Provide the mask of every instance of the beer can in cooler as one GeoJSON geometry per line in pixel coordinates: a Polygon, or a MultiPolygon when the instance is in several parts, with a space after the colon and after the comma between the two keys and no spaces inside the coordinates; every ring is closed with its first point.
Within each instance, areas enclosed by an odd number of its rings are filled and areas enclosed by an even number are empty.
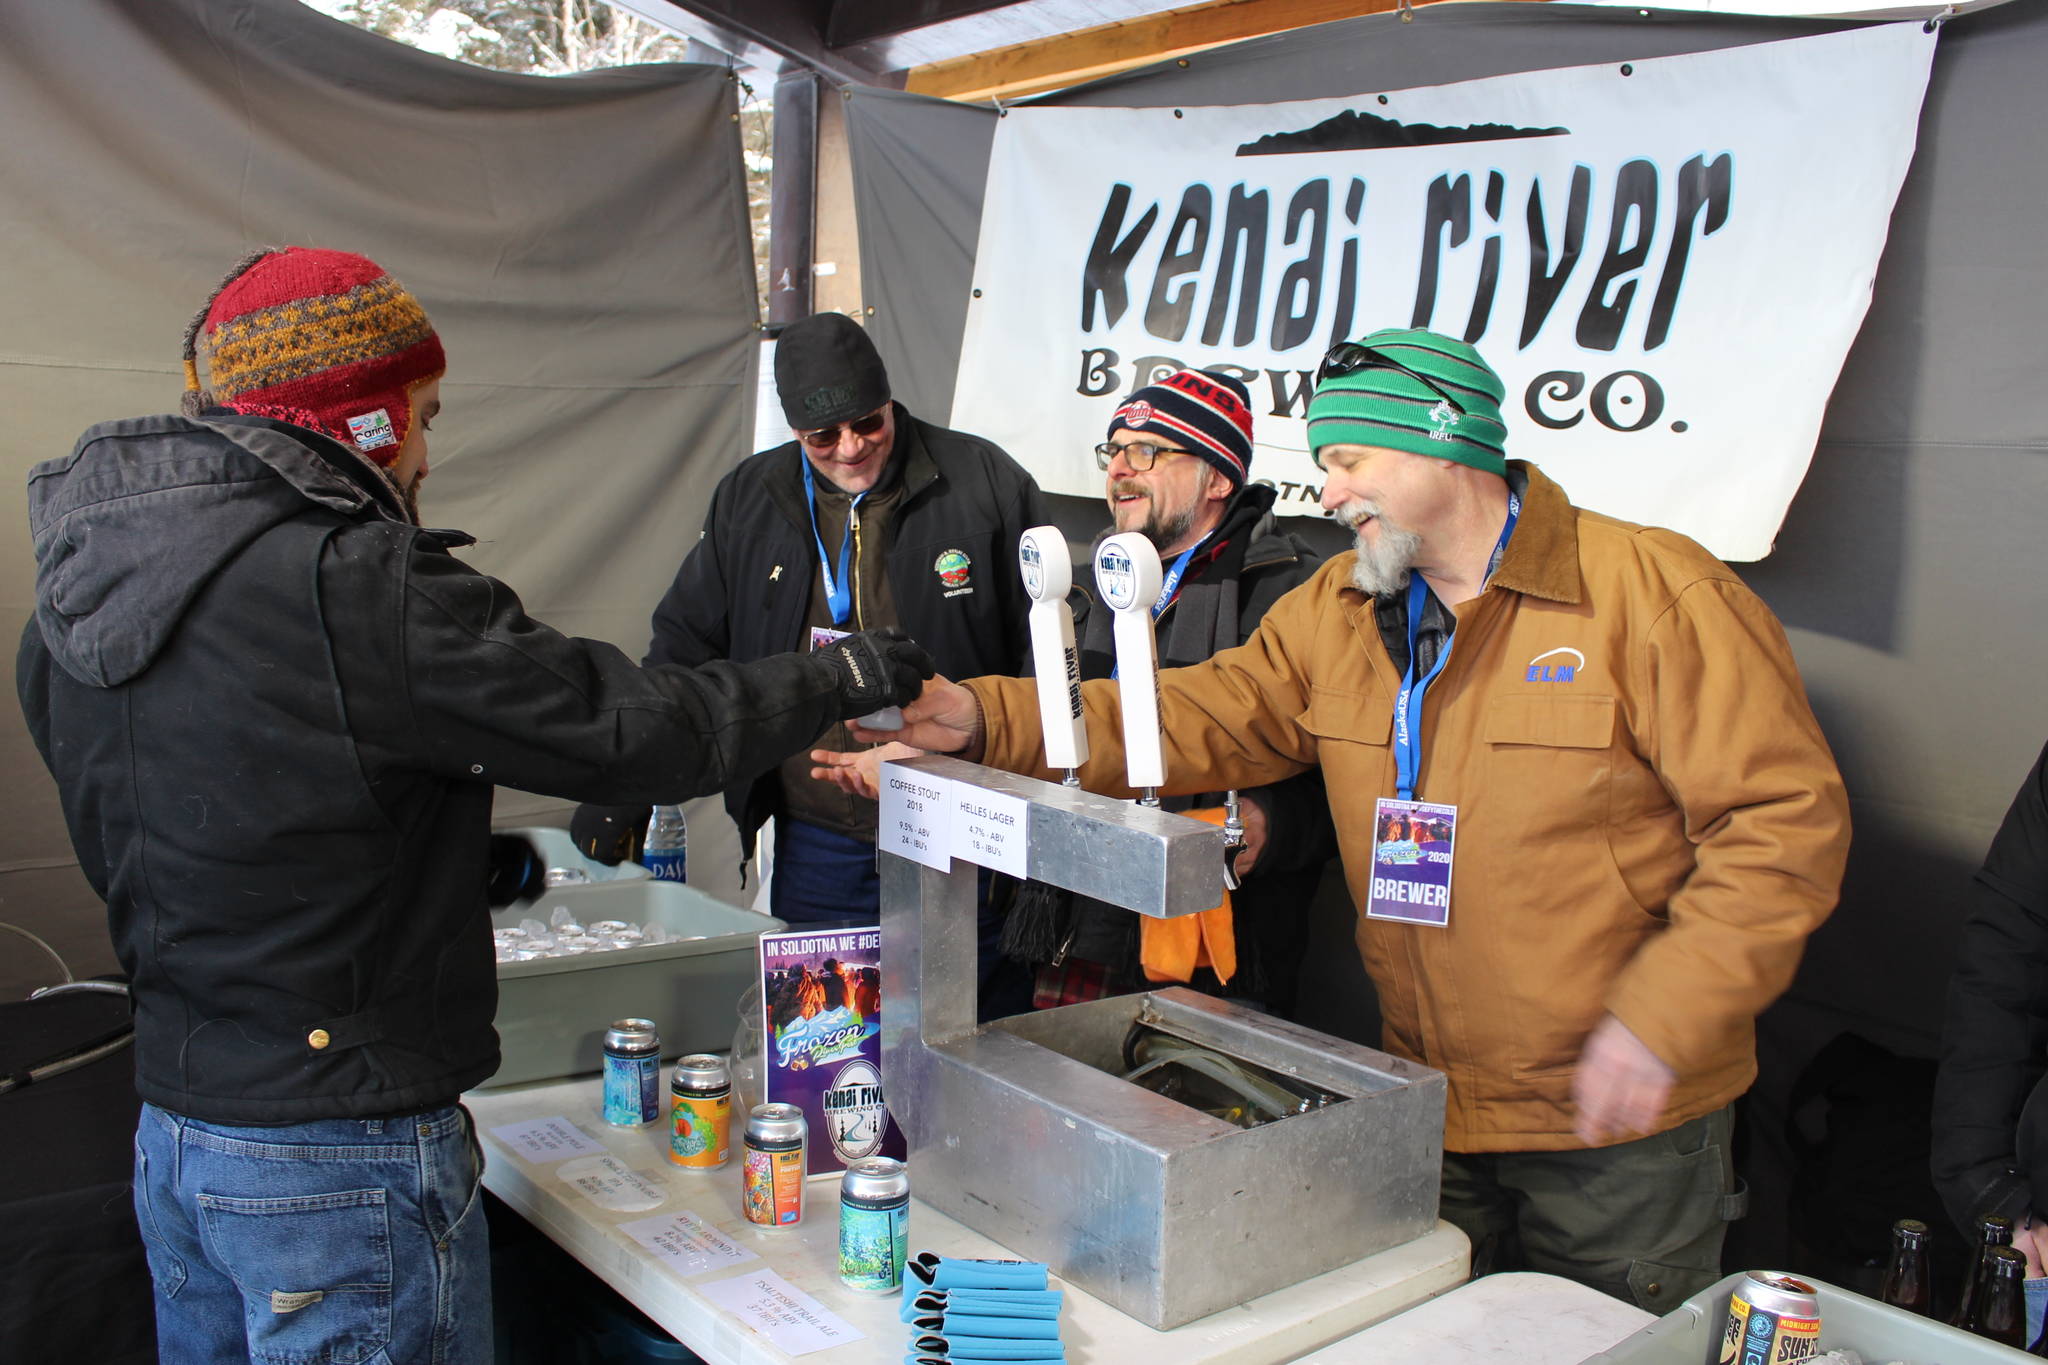
{"type": "Polygon", "coordinates": [[[730,1154],[730,1119],[732,1084],[725,1058],[713,1054],[692,1054],[678,1059],[671,1074],[670,1161],[690,1169],[715,1169],[727,1164],[730,1154]]]}
{"type": "Polygon", "coordinates": [[[1718,1355],[1718,1365],[1791,1365],[1817,1355],[1821,1323],[1816,1292],[1811,1284],[1781,1272],[1753,1271],[1744,1275],[1733,1288],[1718,1355]]]}
{"type": "Polygon", "coordinates": [[[891,1158],[871,1157],[850,1162],[842,1176],[839,1233],[839,1270],[841,1281],[851,1288],[865,1292],[892,1293],[902,1288],[907,1249],[909,1181],[905,1163],[891,1158]]]}
{"type": "Polygon", "coordinates": [[[770,1103],[757,1106],[751,1111],[744,1133],[743,1205],[748,1221],[767,1229],[782,1229],[796,1226],[802,1219],[806,1168],[807,1122],[801,1109],[791,1104],[770,1103]]]}
{"type": "Polygon", "coordinates": [[[657,1122],[660,1117],[660,1071],[658,1034],[654,1022],[644,1019],[624,1019],[614,1022],[603,1037],[603,1110],[605,1122],[614,1126],[635,1127],[657,1122]]]}

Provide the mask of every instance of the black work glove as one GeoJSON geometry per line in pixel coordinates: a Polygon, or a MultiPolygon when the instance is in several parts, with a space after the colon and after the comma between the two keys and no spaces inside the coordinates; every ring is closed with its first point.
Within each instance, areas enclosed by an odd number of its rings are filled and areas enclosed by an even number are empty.
{"type": "Polygon", "coordinates": [[[546,863],[526,838],[517,835],[492,834],[489,841],[487,872],[487,903],[494,909],[540,896],[545,888],[546,863]]]}
{"type": "Polygon", "coordinates": [[[841,704],[840,720],[857,718],[887,707],[904,705],[919,696],[924,681],[932,677],[936,669],[929,652],[898,630],[887,628],[849,634],[815,651],[813,656],[834,670],[841,704]]]}
{"type": "Polygon", "coordinates": [[[651,811],[650,806],[610,806],[587,804],[577,806],[570,823],[571,838],[578,852],[604,865],[615,866],[623,862],[637,861],[640,856],[651,811]]]}

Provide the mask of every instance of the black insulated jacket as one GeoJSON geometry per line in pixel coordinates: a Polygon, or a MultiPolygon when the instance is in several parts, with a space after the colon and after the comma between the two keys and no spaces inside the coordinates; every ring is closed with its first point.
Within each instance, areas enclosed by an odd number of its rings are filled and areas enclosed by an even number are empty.
{"type": "Polygon", "coordinates": [[[133,984],[138,1089],[145,1099],[186,1116],[233,1125],[402,1114],[446,1103],[496,1069],[495,971],[484,885],[493,783],[580,801],[672,802],[717,790],[766,770],[840,716],[833,673],[822,661],[791,656],[742,665],[641,669],[611,645],[564,636],[526,615],[513,591],[451,556],[469,537],[410,525],[389,483],[347,447],[286,423],[223,414],[219,418],[144,417],[92,427],[69,457],[35,467],[28,494],[38,570],[36,611],[21,640],[16,683],[32,735],[55,778],[81,868],[107,903],[115,949],[133,984]]]}

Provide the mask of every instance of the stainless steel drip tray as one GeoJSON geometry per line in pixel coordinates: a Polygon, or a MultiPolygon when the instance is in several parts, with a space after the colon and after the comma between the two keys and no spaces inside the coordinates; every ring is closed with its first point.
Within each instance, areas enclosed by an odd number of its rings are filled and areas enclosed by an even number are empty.
{"type": "Polygon", "coordinates": [[[995,1021],[988,1027],[1007,1032],[1097,1070],[1121,1077],[1130,1065],[1125,1043],[1135,1025],[1212,1050],[1301,1088],[1326,1093],[1331,1104],[1396,1088],[1429,1074],[1426,1069],[1364,1048],[1353,1048],[1321,1033],[1181,988],[1087,1002],[995,1021]]]}

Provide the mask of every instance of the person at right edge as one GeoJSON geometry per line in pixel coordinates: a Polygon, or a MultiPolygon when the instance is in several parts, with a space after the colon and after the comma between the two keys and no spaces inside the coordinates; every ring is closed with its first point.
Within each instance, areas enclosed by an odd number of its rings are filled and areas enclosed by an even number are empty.
{"type": "Polygon", "coordinates": [[[1970,1239],[1981,1216],[2002,1215],[2013,1219],[2013,1247],[2027,1259],[2027,1340],[2039,1337],[2048,1303],[2048,1228],[2040,1220],[2048,1205],[2048,926],[2048,747],[2044,749],[2013,800],[1971,887],[1971,912],[1963,927],[1947,998],[1942,1055],[1933,1104],[1931,1167],[1935,1184],[1951,1217],[1970,1239]]]}
{"type": "MultiPolygon", "coordinates": [[[[1441,1214],[1471,1236],[1474,1273],[1527,1268],[1568,1277],[1660,1314],[1718,1279],[1725,1223],[1743,1208],[1729,1153],[1733,1102],[1756,1078],[1754,1017],[1789,984],[1807,937],[1836,904],[1848,841],[1847,797],[1778,621],[1730,570],[1685,536],[1581,510],[1534,465],[1505,460],[1504,385],[1471,345],[1424,329],[1380,331],[1327,354],[1308,410],[1308,442],[1326,477],[1322,504],[1357,532],[1355,546],[1271,607],[1246,645],[1159,675],[1168,794],[1261,786],[1320,765],[1358,922],[1357,943],[1382,1005],[1384,1049],[1447,1075],[1441,1214]]],[[[1043,774],[1037,700],[1029,681],[933,679],[891,739],[1043,774]]],[[[1082,684],[1092,748],[1083,786],[1128,797],[1114,682],[1082,684]]]]}

